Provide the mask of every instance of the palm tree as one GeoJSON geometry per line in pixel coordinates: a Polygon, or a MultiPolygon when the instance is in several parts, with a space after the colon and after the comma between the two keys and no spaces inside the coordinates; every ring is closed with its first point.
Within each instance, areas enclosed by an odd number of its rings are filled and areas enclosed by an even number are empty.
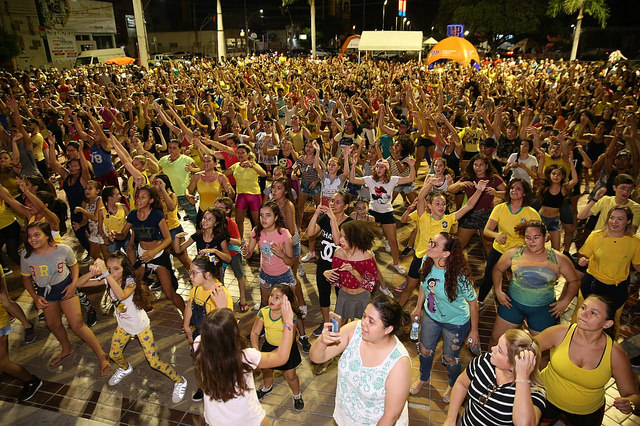
{"type": "MultiPolygon", "coordinates": [[[[311,35],[312,53],[312,57],[316,57],[316,26],[315,17],[316,13],[315,6],[315,0],[308,0],[310,6],[311,28],[311,35]]],[[[282,0],[282,6],[288,6],[294,3],[297,0],[282,0]]]]}
{"type": "Polygon", "coordinates": [[[577,20],[574,33],[574,37],[570,59],[575,60],[577,55],[577,51],[580,37],[582,21],[585,13],[595,18],[601,25],[603,29],[606,25],[606,21],[610,15],[610,10],[605,0],[551,0],[548,7],[547,14],[555,18],[561,12],[568,14],[573,14],[578,13],[577,20]]]}

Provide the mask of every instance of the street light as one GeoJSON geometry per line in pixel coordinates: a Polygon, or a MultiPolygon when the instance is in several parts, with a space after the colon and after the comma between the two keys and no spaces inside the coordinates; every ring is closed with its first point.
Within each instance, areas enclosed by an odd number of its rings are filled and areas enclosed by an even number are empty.
{"type": "Polygon", "coordinates": [[[411,20],[407,21],[407,28],[410,30],[411,21],[409,21],[411,20]]]}
{"type": "Polygon", "coordinates": [[[405,30],[405,26],[407,21],[407,17],[404,17],[403,20],[402,30],[404,31],[405,30]]]}
{"type": "Polygon", "coordinates": [[[385,0],[383,4],[382,17],[382,29],[384,32],[385,21],[385,17],[386,5],[388,4],[388,0],[385,0]]]}
{"type": "Polygon", "coordinates": [[[263,9],[259,9],[261,10],[253,12],[248,18],[247,15],[246,0],[244,0],[244,7],[245,27],[246,28],[245,37],[246,52],[247,56],[248,56],[250,52],[249,49],[248,40],[250,32],[248,25],[248,24],[251,19],[256,13],[260,13],[262,19],[264,11],[263,9]]]}

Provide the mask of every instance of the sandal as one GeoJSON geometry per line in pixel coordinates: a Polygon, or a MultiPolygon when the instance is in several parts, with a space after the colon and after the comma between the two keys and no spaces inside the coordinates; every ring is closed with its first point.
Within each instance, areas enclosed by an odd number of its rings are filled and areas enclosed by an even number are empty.
{"type": "Polygon", "coordinates": [[[246,313],[249,309],[249,308],[247,303],[241,303],[239,300],[238,303],[239,309],[241,313],[246,313]]]}
{"type": "Polygon", "coordinates": [[[61,353],[52,358],[49,364],[49,368],[54,368],[60,365],[64,360],[65,359],[75,354],[75,351],[73,351],[65,355],[61,353]]]}

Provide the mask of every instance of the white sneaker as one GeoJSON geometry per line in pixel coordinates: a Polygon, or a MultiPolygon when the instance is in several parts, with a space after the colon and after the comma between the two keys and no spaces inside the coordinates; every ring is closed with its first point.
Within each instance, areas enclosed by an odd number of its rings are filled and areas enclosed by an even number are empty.
{"type": "Polygon", "coordinates": [[[406,274],[406,270],[399,264],[394,264],[394,268],[399,274],[404,275],[406,274]]]}
{"type": "Polygon", "coordinates": [[[385,241],[385,250],[388,254],[389,253],[391,252],[391,248],[388,241],[386,239],[385,241]]]}
{"type": "Polygon", "coordinates": [[[259,311],[261,307],[261,303],[259,302],[255,304],[252,309],[255,311],[259,311]]]}
{"type": "Polygon", "coordinates": [[[394,297],[393,296],[391,292],[388,288],[389,287],[382,288],[384,287],[380,287],[379,289],[381,293],[382,293],[390,297],[394,297]]]}
{"type": "Polygon", "coordinates": [[[186,392],[187,384],[187,380],[182,375],[182,382],[178,383],[175,383],[174,388],[172,394],[172,402],[176,404],[180,402],[184,397],[186,392]]]}
{"type": "Polygon", "coordinates": [[[108,383],[111,387],[117,384],[122,381],[125,377],[132,373],[133,369],[131,365],[129,364],[128,368],[125,370],[121,368],[117,368],[116,372],[113,375],[109,380],[108,383]]]}
{"type": "Polygon", "coordinates": [[[306,255],[301,258],[301,262],[307,262],[311,260],[315,259],[315,252],[311,251],[309,251],[306,255]]]}
{"type": "Polygon", "coordinates": [[[301,305],[300,307],[299,305],[300,314],[301,312],[301,317],[302,319],[306,319],[308,311],[308,309],[307,305],[301,305]]]}
{"type": "Polygon", "coordinates": [[[297,273],[299,277],[300,276],[305,276],[306,274],[302,266],[302,264],[299,264],[297,273]]]}

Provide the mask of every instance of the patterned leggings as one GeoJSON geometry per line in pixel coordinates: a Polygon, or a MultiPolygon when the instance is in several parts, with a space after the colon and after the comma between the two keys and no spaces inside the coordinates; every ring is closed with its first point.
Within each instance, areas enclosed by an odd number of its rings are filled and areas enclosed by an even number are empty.
{"type": "MultiPolygon", "coordinates": [[[[137,335],[139,342],[143,349],[146,358],[152,368],[157,370],[167,376],[176,383],[181,381],[181,377],[172,365],[160,360],[155,348],[153,335],[149,326],[144,331],[137,335]]],[[[130,366],[124,357],[123,351],[132,336],[118,326],[113,336],[109,356],[121,369],[126,369],[130,366]]]]}

